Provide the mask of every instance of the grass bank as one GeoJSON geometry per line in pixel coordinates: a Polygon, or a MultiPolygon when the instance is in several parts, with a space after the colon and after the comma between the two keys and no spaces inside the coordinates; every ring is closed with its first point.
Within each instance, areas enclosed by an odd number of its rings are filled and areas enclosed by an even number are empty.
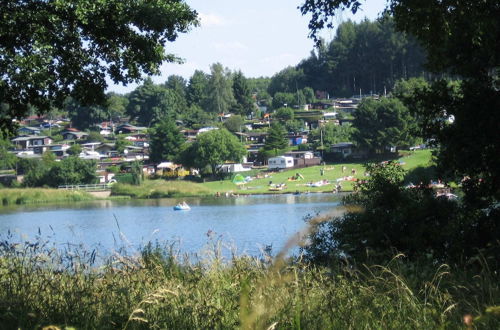
{"type": "Polygon", "coordinates": [[[87,201],[97,199],[84,191],[72,191],[55,189],[41,188],[6,188],[4,189],[0,189],[0,202],[2,206],[32,204],[54,202],[68,202],[87,201]]]}
{"type": "Polygon", "coordinates": [[[146,247],[139,256],[131,257],[115,255],[106,259],[103,265],[95,268],[96,251],[71,250],[61,253],[42,242],[16,244],[2,243],[0,247],[0,325],[12,329],[33,329],[50,325],[83,329],[290,329],[457,329],[464,328],[462,319],[469,314],[473,326],[478,329],[497,329],[500,324],[498,316],[499,288],[498,275],[485,269],[473,275],[444,265],[409,264],[398,257],[388,264],[357,267],[339,265],[334,268],[317,267],[298,262],[294,263],[281,259],[234,257],[230,260],[221,260],[218,242],[196,263],[183,262],[171,248],[146,247]]]}
{"type": "MultiPolygon", "coordinates": [[[[237,185],[228,180],[213,181],[201,184],[210,190],[212,194],[230,192],[241,194],[291,193],[296,192],[332,192],[334,186],[332,183],[318,187],[311,187],[307,183],[323,180],[336,183],[338,179],[349,177],[356,179],[365,179],[364,161],[362,162],[351,162],[328,164],[324,166],[314,166],[305,168],[262,173],[261,177],[253,180],[243,185],[237,185]],[[269,190],[269,185],[270,181],[274,184],[285,184],[286,188],[278,192],[269,190]],[[299,180],[290,180],[299,172],[303,178],[299,180]]],[[[399,159],[404,170],[411,170],[418,167],[425,167],[429,166],[431,159],[431,150],[420,150],[412,152],[404,152],[399,159]]],[[[343,191],[352,191],[355,181],[347,180],[340,181],[343,191]]],[[[242,172],[243,177],[248,174],[242,172]]]]}
{"type": "Polygon", "coordinates": [[[173,181],[159,180],[146,180],[139,186],[127,184],[117,183],[112,186],[112,196],[129,196],[133,198],[161,198],[182,197],[199,196],[210,195],[211,191],[202,185],[195,182],[174,180],[173,181]]]}

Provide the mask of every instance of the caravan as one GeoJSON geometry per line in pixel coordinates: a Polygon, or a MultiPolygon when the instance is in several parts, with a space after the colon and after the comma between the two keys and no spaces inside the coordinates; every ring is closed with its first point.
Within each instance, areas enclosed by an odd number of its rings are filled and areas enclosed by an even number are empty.
{"type": "Polygon", "coordinates": [[[275,157],[269,158],[268,163],[268,168],[271,169],[278,169],[293,168],[294,166],[294,161],[293,157],[285,156],[277,156],[279,157],[275,157]]]}

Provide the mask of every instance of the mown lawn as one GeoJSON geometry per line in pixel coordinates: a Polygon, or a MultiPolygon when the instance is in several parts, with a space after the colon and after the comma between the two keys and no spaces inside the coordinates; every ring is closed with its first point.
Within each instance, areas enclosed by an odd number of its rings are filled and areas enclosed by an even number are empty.
{"type": "MultiPolygon", "coordinates": [[[[364,161],[357,163],[330,163],[323,166],[314,166],[306,168],[288,170],[280,172],[261,172],[261,178],[255,179],[243,185],[237,185],[228,180],[214,181],[201,184],[207,188],[214,194],[218,192],[223,193],[228,192],[238,194],[286,193],[297,192],[332,192],[334,187],[339,179],[351,176],[357,179],[361,179],[365,178],[364,161]],[[269,190],[270,183],[275,184],[285,184],[286,188],[278,192],[269,190]],[[307,185],[308,183],[321,181],[326,179],[329,183],[320,187],[312,187],[307,185]],[[289,179],[297,174],[295,173],[300,173],[304,179],[293,181],[289,179]],[[354,168],[356,174],[351,174],[354,168]],[[325,170],[321,176],[321,169],[325,170]],[[341,171],[344,166],[346,171],[341,171]]],[[[399,160],[405,170],[410,170],[419,166],[425,167],[429,165],[431,160],[431,150],[420,150],[413,152],[406,152],[399,160]]],[[[355,181],[343,180],[340,183],[342,187],[342,191],[352,191],[355,181]]],[[[241,175],[246,176],[245,171],[241,175]]]]}

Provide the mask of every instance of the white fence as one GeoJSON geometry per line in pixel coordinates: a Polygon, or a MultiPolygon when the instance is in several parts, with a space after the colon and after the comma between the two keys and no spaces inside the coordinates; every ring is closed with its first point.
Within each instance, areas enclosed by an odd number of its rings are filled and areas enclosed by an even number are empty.
{"type": "Polygon", "coordinates": [[[58,189],[71,190],[95,191],[105,191],[110,190],[111,186],[108,184],[89,184],[85,185],[64,185],[58,186],[58,189]]]}

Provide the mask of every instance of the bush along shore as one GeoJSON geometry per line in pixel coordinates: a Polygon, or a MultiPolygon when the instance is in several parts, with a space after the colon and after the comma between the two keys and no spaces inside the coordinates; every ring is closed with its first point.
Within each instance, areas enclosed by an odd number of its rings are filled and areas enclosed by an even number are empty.
{"type": "Polygon", "coordinates": [[[474,274],[450,266],[423,262],[410,262],[400,255],[383,265],[354,265],[340,262],[326,266],[316,266],[297,259],[285,259],[280,255],[273,259],[266,252],[259,258],[236,256],[226,259],[222,257],[221,242],[213,241],[204,253],[195,261],[180,256],[172,246],[146,245],[138,255],[117,254],[100,259],[96,251],[84,251],[71,248],[61,251],[40,239],[34,242],[14,243],[3,240],[0,244],[0,325],[10,329],[30,329],[51,326],[55,329],[70,327],[85,329],[141,329],[162,328],[185,329],[239,328],[246,329],[315,329],[326,328],[337,329],[360,328],[391,329],[416,329],[461,328],[465,325],[481,329],[499,328],[499,307],[494,307],[500,296],[498,275],[484,267],[474,274]]]}
{"type": "Polygon", "coordinates": [[[0,189],[0,202],[2,206],[19,205],[53,202],[70,202],[87,201],[97,199],[89,193],[82,191],[74,191],[44,188],[10,188],[8,189],[0,189]]]}

